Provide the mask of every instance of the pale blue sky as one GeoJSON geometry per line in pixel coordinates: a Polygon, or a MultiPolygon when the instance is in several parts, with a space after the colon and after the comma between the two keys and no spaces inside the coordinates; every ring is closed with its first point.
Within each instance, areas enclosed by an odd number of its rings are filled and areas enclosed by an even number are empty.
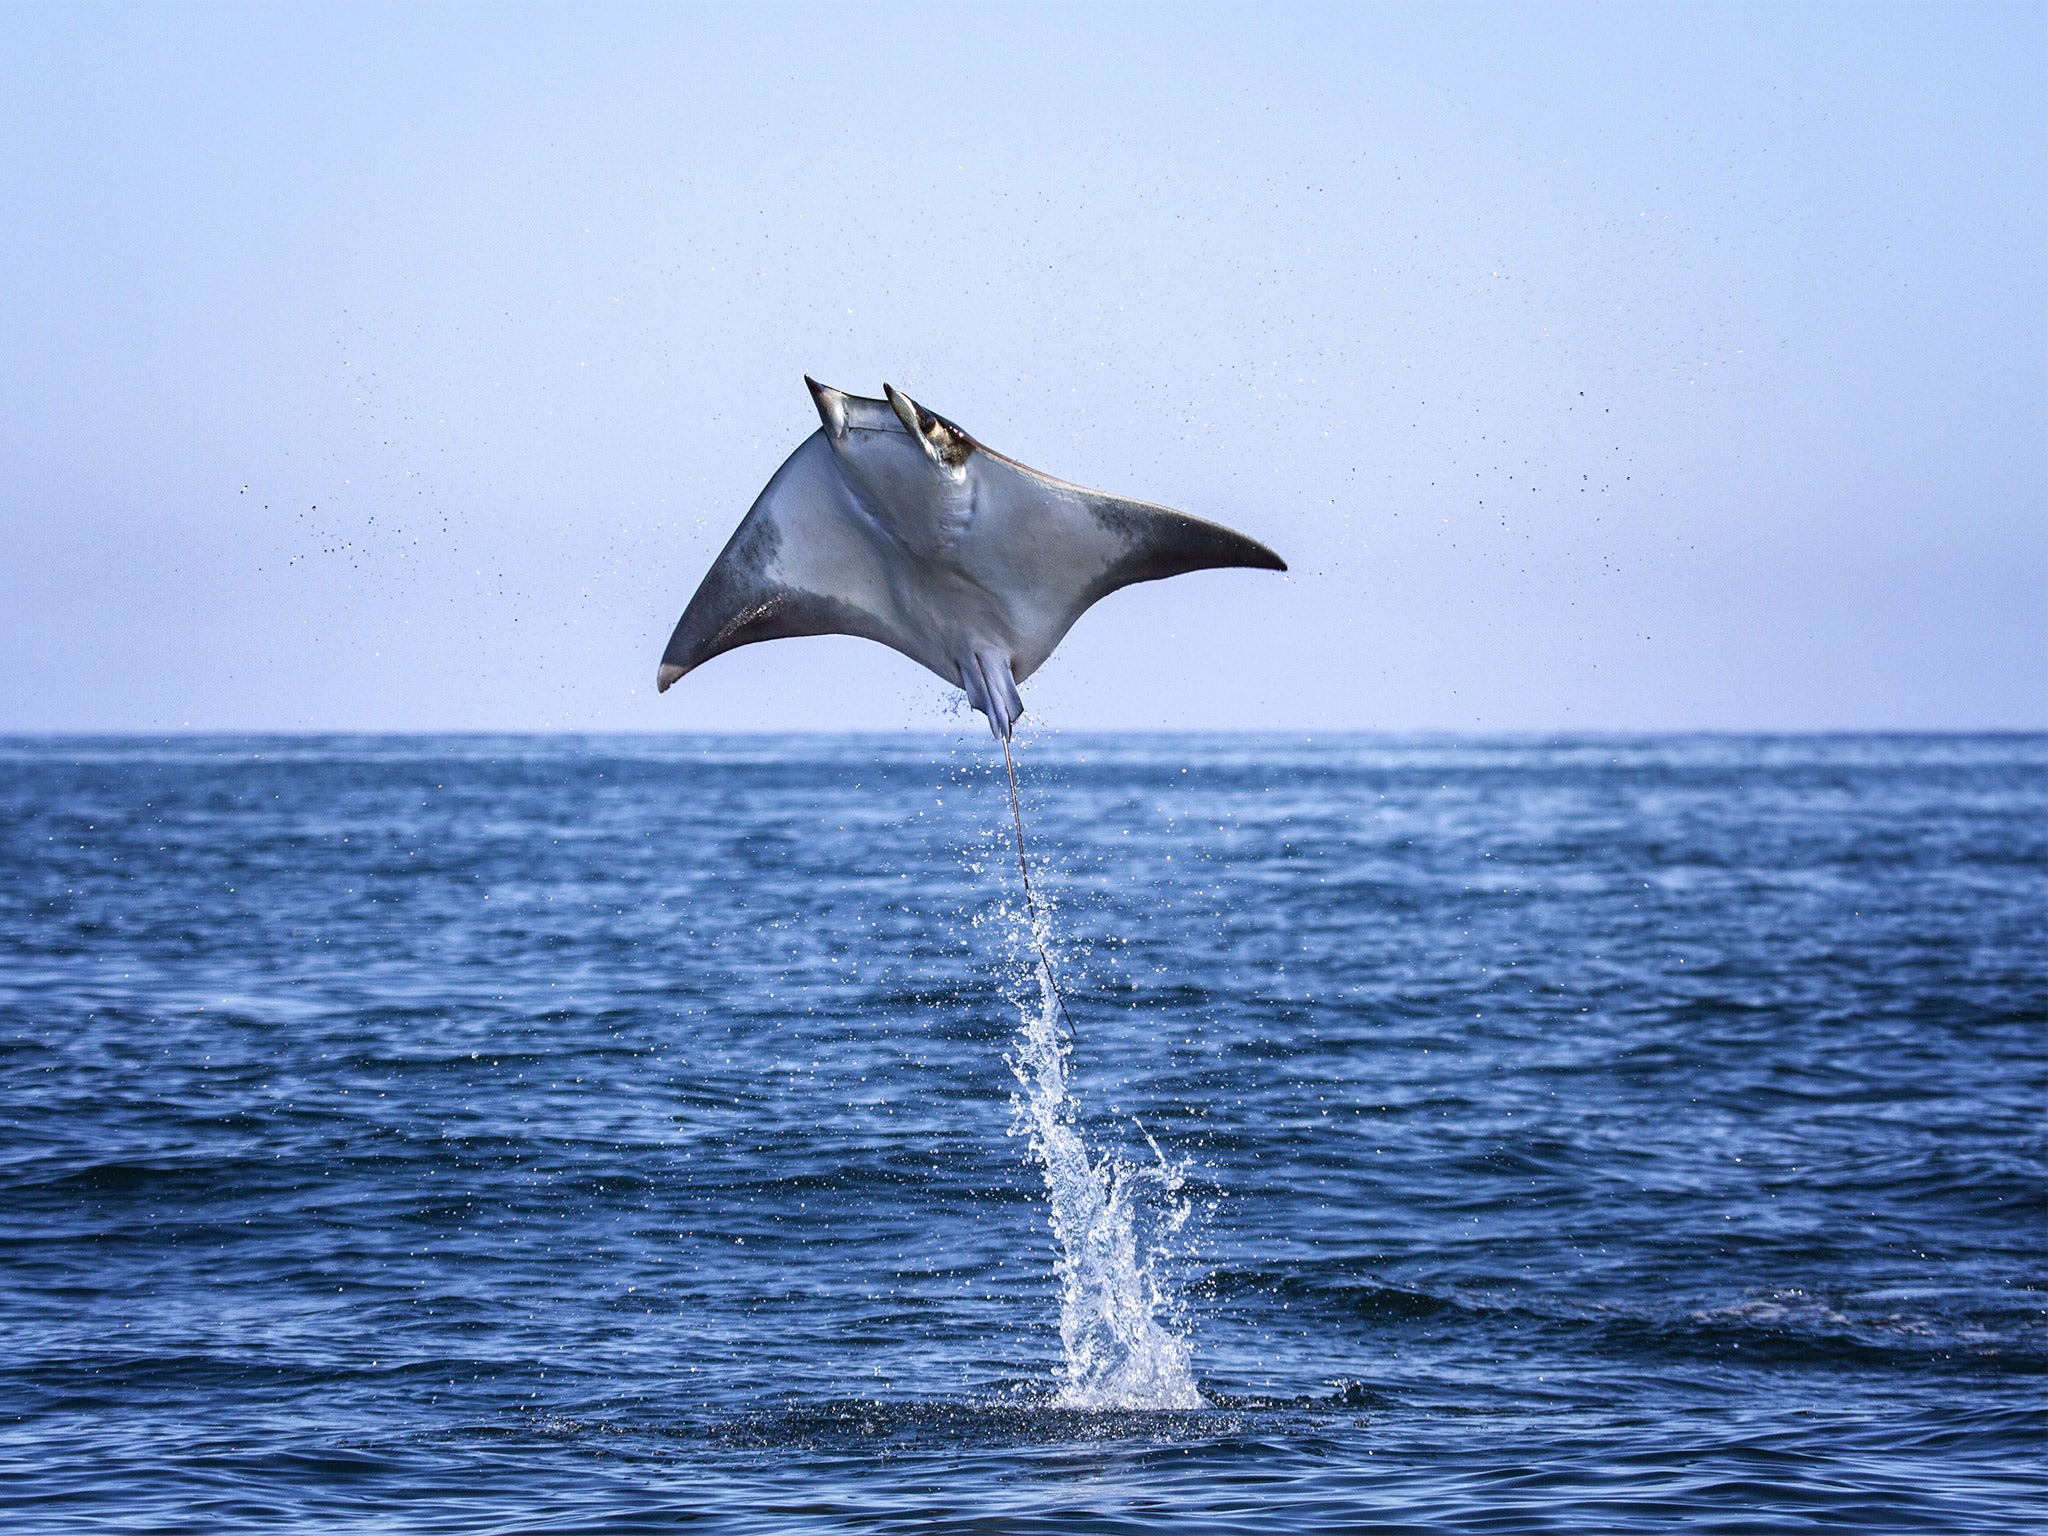
{"type": "Polygon", "coordinates": [[[951,691],[892,652],[857,640],[783,641],[722,657],[659,700],[650,685],[663,642],[704,569],[773,468],[817,424],[800,375],[875,394],[885,378],[1035,467],[1228,522],[1280,549],[1294,574],[1208,573],[1117,594],[1087,616],[1025,692],[1033,720],[1061,727],[1831,728],[2048,726],[2047,10],[2039,6],[903,8],[868,4],[816,8],[0,7],[0,495],[0,729],[889,727],[943,723],[951,691]]]}

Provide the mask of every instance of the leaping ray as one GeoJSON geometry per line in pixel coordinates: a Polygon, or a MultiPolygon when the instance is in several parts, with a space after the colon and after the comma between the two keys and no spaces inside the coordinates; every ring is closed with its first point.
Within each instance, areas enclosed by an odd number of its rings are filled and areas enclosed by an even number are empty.
{"type": "Polygon", "coordinates": [[[1107,495],[1044,475],[985,447],[962,429],[885,384],[885,401],[849,395],[805,377],[823,424],[777,470],[701,583],[670,638],[656,677],[661,692],[709,659],[742,645],[784,637],[846,633],[887,644],[963,690],[1002,744],[1032,938],[1071,1039],[1076,1033],[1047,946],[1028,864],[1010,738],[1023,707],[1016,685],[1038,669],[1083,612],[1107,594],[1129,585],[1209,568],[1288,569],[1277,553],[1230,529],[1161,506],[1107,495]]]}
{"type": "Polygon", "coordinates": [[[656,677],[660,692],[723,651],[767,639],[824,634],[854,634],[889,645],[962,690],[1006,746],[1023,707],[1016,685],[1037,671],[1082,613],[1107,594],[1129,585],[1209,568],[1288,569],[1277,553],[1230,529],[1161,506],[1103,494],[1047,476],[989,449],[960,428],[885,385],[886,400],[849,395],[806,378],[823,424],[778,469],[700,585],[672,634],[656,677]]]}

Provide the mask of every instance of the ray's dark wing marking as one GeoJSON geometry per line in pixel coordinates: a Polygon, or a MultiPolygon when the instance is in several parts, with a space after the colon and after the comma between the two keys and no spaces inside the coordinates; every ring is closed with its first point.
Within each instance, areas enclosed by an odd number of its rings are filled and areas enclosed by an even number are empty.
{"type": "Polygon", "coordinates": [[[708,660],[744,645],[781,638],[842,634],[893,644],[893,639],[873,617],[843,600],[769,582],[717,582],[708,576],[679,622],[665,650],[656,681],[660,692],[708,660]]]}
{"type": "Polygon", "coordinates": [[[1125,586],[1206,569],[1247,568],[1287,571],[1286,562],[1267,546],[1221,525],[1151,504],[1096,494],[1090,497],[1087,507],[1099,524],[1122,542],[1123,552],[1090,583],[1084,607],[1125,586]]]}

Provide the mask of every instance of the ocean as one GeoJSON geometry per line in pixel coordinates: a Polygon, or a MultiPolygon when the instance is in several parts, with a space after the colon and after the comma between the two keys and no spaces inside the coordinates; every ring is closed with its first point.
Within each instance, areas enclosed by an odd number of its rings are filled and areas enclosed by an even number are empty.
{"type": "Polygon", "coordinates": [[[1039,916],[1023,902],[1000,752],[971,729],[954,736],[21,738],[0,741],[0,1524],[10,1532],[1801,1531],[2015,1532],[2048,1504],[2048,736],[1279,737],[1078,735],[1025,730],[1017,754],[1039,916]]]}

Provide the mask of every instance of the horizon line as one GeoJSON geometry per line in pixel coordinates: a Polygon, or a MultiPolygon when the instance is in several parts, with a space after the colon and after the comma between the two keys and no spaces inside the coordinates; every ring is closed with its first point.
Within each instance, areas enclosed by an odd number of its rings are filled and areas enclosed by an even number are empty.
{"type": "MultiPolygon", "coordinates": [[[[1457,739],[1664,738],[2028,737],[2048,737],[2048,725],[1936,727],[1887,726],[1703,727],[1325,727],[1046,727],[1032,734],[1039,737],[1210,737],[1222,739],[1413,738],[1457,739]]],[[[746,727],[689,729],[526,727],[286,727],[252,727],[72,729],[60,728],[0,729],[0,742],[244,739],[266,738],[313,739],[344,737],[404,739],[495,738],[684,740],[714,738],[848,738],[903,737],[938,740],[980,735],[980,731],[946,730],[923,726],[836,728],[802,727],[746,727]]]]}

